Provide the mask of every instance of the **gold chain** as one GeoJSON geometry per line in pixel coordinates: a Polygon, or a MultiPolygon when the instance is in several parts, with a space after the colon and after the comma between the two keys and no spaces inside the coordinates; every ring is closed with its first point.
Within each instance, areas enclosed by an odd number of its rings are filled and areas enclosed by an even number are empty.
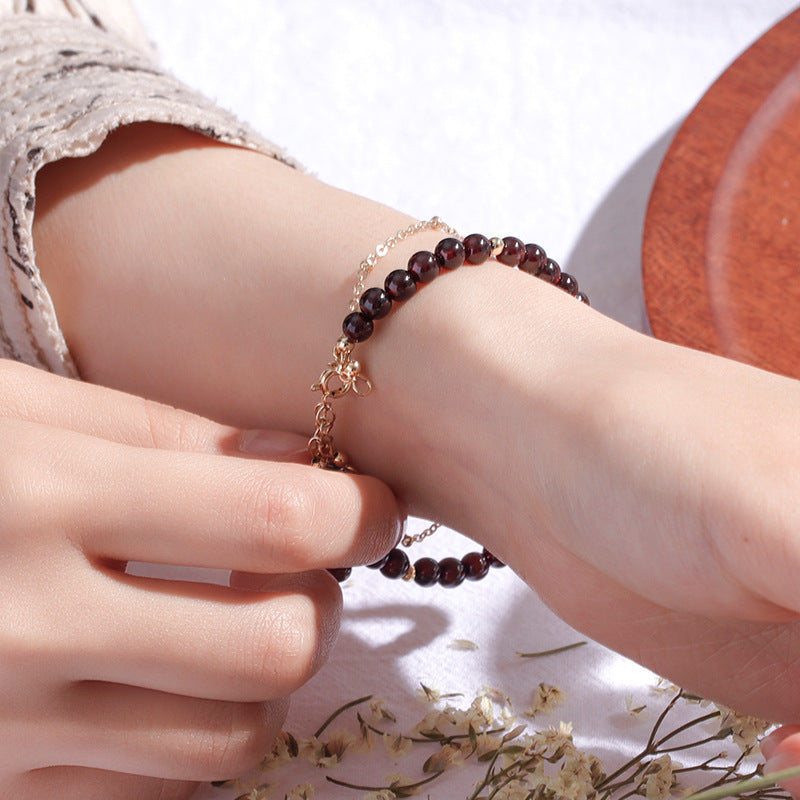
{"type": "MultiPolygon", "coordinates": [[[[319,467],[354,472],[345,454],[335,448],[332,433],[336,417],[332,402],[352,391],[358,396],[366,396],[373,390],[373,384],[362,371],[360,363],[352,358],[352,352],[355,344],[342,335],[334,346],[332,359],[322,372],[318,381],[312,385],[311,390],[323,394],[315,409],[315,431],[308,444],[313,464],[319,467]]],[[[440,230],[448,235],[458,237],[458,232],[435,215],[429,220],[419,221],[399,231],[382,243],[359,264],[348,310],[353,313],[359,309],[359,300],[364,291],[366,281],[376,264],[401,242],[425,230],[440,230]]],[[[406,535],[401,543],[407,547],[430,536],[441,526],[435,522],[416,535],[406,535]]]]}
{"type": "Polygon", "coordinates": [[[442,221],[437,215],[428,220],[416,222],[401,230],[376,247],[359,265],[349,307],[349,312],[355,312],[359,310],[359,300],[364,291],[366,279],[379,260],[389,254],[390,250],[407,239],[425,230],[440,230],[449,235],[458,237],[457,231],[442,221]]]}

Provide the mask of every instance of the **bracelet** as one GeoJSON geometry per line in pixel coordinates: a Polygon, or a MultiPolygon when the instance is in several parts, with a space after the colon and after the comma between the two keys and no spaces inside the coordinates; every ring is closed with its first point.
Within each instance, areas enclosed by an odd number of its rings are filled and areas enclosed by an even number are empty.
{"type": "MultiPolygon", "coordinates": [[[[431,282],[444,270],[453,270],[464,264],[479,265],[491,258],[553,284],[588,306],[590,300],[579,288],[577,280],[565,271],[539,245],[526,243],[516,237],[490,238],[473,233],[462,240],[457,232],[437,217],[416,223],[389,238],[360,263],[348,313],[342,324],[342,334],[334,346],[333,357],[311,389],[323,395],[315,409],[315,432],[307,444],[313,465],[323,468],[354,472],[345,454],[335,448],[332,433],[335,420],[333,401],[352,391],[359,396],[367,396],[373,389],[373,384],[352,355],[355,345],[368,339],[374,332],[375,321],[386,317],[397,303],[403,303],[412,297],[421,285],[431,282]],[[441,230],[447,234],[432,251],[418,251],[411,256],[405,269],[396,269],[388,274],[382,287],[364,288],[368,276],[378,261],[400,242],[423,230],[441,230]]],[[[422,586],[440,585],[453,588],[466,580],[478,580],[485,577],[491,567],[503,567],[503,563],[487,550],[469,553],[460,559],[449,557],[438,561],[427,557],[419,559],[412,565],[404,550],[395,547],[381,560],[369,566],[389,578],[412,580],[422,586]]],[[[441,525],[435,522],[420,533],[402,538],[402,546],[407,547],[432,535],[441,525]]],[[[349,577],[352,568],[345,567],[328,570],[341,582],[349,577]]]]}

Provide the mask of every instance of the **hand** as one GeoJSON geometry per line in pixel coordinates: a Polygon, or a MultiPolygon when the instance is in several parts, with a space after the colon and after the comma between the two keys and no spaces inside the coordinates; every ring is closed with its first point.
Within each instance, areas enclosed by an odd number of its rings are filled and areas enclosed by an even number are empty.
{"type": "MultiPolygon", "coordinates": [[[[798,482],[800,384],[721,359],[662,344],[625,329],[543,282],[495,264],[460,269],[440,277],[387,318],[358,354],[377,390],[366,399],[344,398],[337,410],[337,441],[360,469],[386,481],[415,514],[440,520],[489,545],[573,626],[691,689],[746,712],[789,722],[800,719],[797,575],[800,565],[798,482]],[[743,665],[731,675],[731,659],[743,665]]],[[[360,259],[410,218],[327,186],[260,155],[205,143],[185,132],[153,127],[114,135],[92,159],[59,162],[45,169],[37,218],[40,261],[83,376],[241,424],[311,432],[313,413],[308,388],[330,356],[360,259]],[[98,218],[106,235],[97,239],[98,218]]],[[[393,250],[376,270],[373,286],[417,249],[431,249],[440,236],[430,231],[393,250]]]]}
{"type": "Polygon", "coordinates": [[[48,796],[72,800],[185,797],[194,782],[233,777],[254,765],[269,747],[285,716],[288,695],[319,669],[336,635],[340,610],[339,586],[323,568],[374,561],[396,542],[399,512],[388,489],[373,479],[323,471],[296,463],[304,440],[284,435],[246,434],[139,398],[47,374],[9,361],[0,361],[0,652],[0,795],[25,800],[48,796]],[[232,587],[131,576],[123,570],[127,561],[233,569],[232,587]],[[272,462],[252,456],[272,450],[272,462]]]}

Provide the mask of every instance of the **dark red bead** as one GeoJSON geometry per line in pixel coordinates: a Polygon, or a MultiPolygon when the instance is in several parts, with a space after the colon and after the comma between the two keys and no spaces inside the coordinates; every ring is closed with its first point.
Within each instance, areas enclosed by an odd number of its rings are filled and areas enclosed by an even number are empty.
{"type": "Polygon", "coordinates": [[[374,327],[372,320],[360,312],[353,312],[344,319],[342,326],[343,333],[351,342],[361,342],[367,339],[372,335],[374,327]]]}
{"type": "Polygon", "coordinates": [[[483,553],[484,556],[491,567],[502,567],[507,566],[495,556],[491,552],[484,548],[483,553]]]}
{"type": "Polygon", "coordinates": [[[461,560],[465,573],[465,578],[469,580],[479,580],[487,574],[490,566],[488,561],[482,553],[472,552],[464,556],[461,560]]]}
{"type": "Polygon", "coordinates": [[[544,266],[540,268],[537,276],[554,284],[558,284],[561,276],[561,269],[557,262],[552,259],[548,258],[545,262],[544,266]]]}
{"type": "Polygon", "coordinates": [[[386,278],[384,287],[386,291],[393,300],[402,301],[406,300],[412,296],[416,289],[416,280],[414,275],[408,271],[403,269],[397,269],[390,273],[386,278]]]}
{"type": "Polygon", "coordinates": [[[538,245],[529,243],[525,245],[525,257],[520,265],[521,270],[533,275],[537,275],[544,266],[547,260],[547,256],[545,250],[538,245]]]}
{"type": "Polygon", "coordinates": [[[408,571],[410,564],[407,554],[402,550],[395,548],[389,552],[388,556],[384,564],[380,567],[380,571],[384,576],[395,579],[403,577],[408,571]]]}
{"type": "Polygon", "coordinates": [[[408,271],[412,273],[418,282],[428,283],[438,276],[440,269],[440,264],[433,252],[426,251],[420,251],[411,256],[408,262],[408,271]]]}
{"type": "Polygon", "coordinates": [[[520,265],[525,257],[526,253],[524,244],[519,238],[507,236],[503,240],[505,247],[496,257],[497,261],[509,266],[516,267],[520,265]]]}
{"type": "Polygon", "coordinates": [[[488,260],[491,255],[491,244],[488,238],[480,234],[471,234],[465,238],[463,242],[465,250],[465,259],[467,263],[476,265],[481,264],[488,260]]]}
{"type": "Polygon", "coordinates": [[[427,557],[423,557],[415,562],[414,566],[415,574],[414,581],[421,586],[429,586],[434,585],[438,582],[440,575],[440,570],[439,563],[434,559],[427,557]]]}
{"type": "Polygon", "coordinates": [[[379,319],[388,315],[391,310],[392,305],[392,301],[388,294],[381,287],[374,287],[365,291],[362,295],[359,301],[359,305],[363,314],[370,319],[379,319]]]}
{"type": "Polygon", "coordinates": [[[578,293],[578,282],[570,273],[562,272],[559,279],[558,286],[567,293],[574,296],[578,293]]]}
{"type": "Polygon", "coordinates": [[[462,265],[465,261],[466,253],[464,245],[460,240],[450,237],[440,241],[435,248],[435,254],[441,266],[448,269],[454,269],[462,265]]]}
{"type": "Polygon", "coordinates": [[[448,557],[439,562],[440,575],[439,580],[440,585],[450,588],[460,585],[463,581],[465,577],[465,570],[460,560],[452,557],[448,557]]]}
{"type": "Polygon", "coordinates": [[[327,570],[339,583],[343,582],[349,578],[352,572],[352,568],[348,567],[342,568],[331,568],[327,570]]]}
{"type": "Polygon", "coordinates": [[[587,305],[591,305],[588,297],[583,291],[579,291],[575,296],[577,300],[587,305]]]}
{"type": "Polygon", "coordinates": [[[368,568],[373,569],[380,569],[387,561],[391,552],[391,551],[377,561],[368,565],[367,564],[368,568]]]}

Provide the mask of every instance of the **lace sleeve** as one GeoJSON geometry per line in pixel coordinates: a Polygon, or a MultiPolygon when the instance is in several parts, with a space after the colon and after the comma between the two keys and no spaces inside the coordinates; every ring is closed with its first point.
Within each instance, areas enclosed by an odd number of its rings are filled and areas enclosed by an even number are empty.
{"type": "Polygon", "coordinates": [[[251,148],[292,163],[288,157],[241,122],[161,69],[127,2],[105,0],[0,0],[0,243],[0,354],[61,374],[78,375],[57,322],[56,312],[36,265],[32,228],[35,205],[35,175],[43,165],[61,158],[85,156],[95,151],[112,129],[135,122],[150,121],[181,125],[226,143],[251,148]]]}

